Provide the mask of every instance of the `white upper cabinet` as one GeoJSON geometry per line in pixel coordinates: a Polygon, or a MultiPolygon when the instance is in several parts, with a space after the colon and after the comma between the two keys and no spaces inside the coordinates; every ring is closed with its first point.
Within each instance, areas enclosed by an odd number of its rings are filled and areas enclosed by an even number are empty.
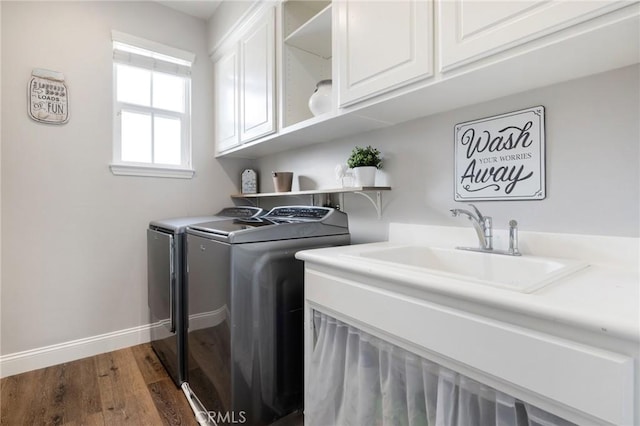
{"type": "Polygon", "coordinates": [[[219,155],[229,151],[240,149],[243,144],[276,132],[275,105],[275,16],[274,6],[260,11],[252,17],[220,46],[212,56],[214,63],[214,113],[216,153],[219,155]]]}
{"type": "Polygon", "coordinates": [[[423,0],[379,1],[343,0],[333,3],[337,9],[337,22],[335,34],[337,38],[337,53],[339,72],[339,106],[344,107],[433,75],[433,31],[432,2],[423,0]]]}
{"type": "Polygon", "coordinates": [[[306,145],[329,141],[513,94],[619,68],[640,62],[640,0],[292,0],[262,0],[255,3],[214,52],[217,155],[254,158],[306,145]],[[333,80],[331,111],[314,116],[307,105],[319,80],[333,80]]]}
{"type": "Polygon", "coordinates": [[[238,44],[233,44],[230,49],[219,57],[214,63],[214,94],[215,98],[214,107],[214,114],[216,146],[217,152],[221,152],[237,146],[240,142],[239,135],[239,127],[238,116],[239,110],[238,99],[239,75],[238,44]]]}
{"type": "Polygon", "coordinates": [[[276,131],[274,90],[275,86],[275,15],[274,8],[270,7],[264,14],[246,33],[240,40],[240,141],[243,143],[272,133],[276,131]]]}
{"type": "Polygon", "coordinates": [[[523,44],[530,41],[575,25],[619,8],[630,5],[631,1],[596,0],[564,0],[544,1],[540,0],[506,1],[466,0],[448,0],[438,2],[440,71],[445,72],[523,44]]]}

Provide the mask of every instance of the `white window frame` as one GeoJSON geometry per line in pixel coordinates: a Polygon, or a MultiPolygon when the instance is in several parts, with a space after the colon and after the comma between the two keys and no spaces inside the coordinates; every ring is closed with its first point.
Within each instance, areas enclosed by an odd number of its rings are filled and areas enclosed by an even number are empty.
{"type": "MultiPolygon", "coordinates": [[[[114,175],[142,176],[180,178],[192,178],[195,173],[192,167],[191,136],[191,85],[190,70],[196,56],[191,53],[116,31],[112,31],[112,37],[114,44],[113,77],[113,160],[109,167],[114,175]],[[126,111],[160,117],[179,119],[181,123],[181,153],[182,165],[173,165],[122,161],[121,156],[122,151],[121,136],[121,111],[126,111]],[[121,102],[117,101],[117,65],[125,65],[185,78],[185,109],[184,113],[121,102]],[[135,49],[141,49],[139,54],[135,49]],[[128,46],[135,47],[129,50],[128,46]]],[[[153,132],[154,128],[153,123],[151,127],[152,137],[152,143],[155,144],[153,132]]]]}

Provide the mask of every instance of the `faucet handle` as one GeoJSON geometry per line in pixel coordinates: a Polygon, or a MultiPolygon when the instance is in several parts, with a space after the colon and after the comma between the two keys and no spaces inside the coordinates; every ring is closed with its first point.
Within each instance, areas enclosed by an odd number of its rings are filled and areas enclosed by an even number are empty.
{"type": "Polygon", "coordinates": [[[521,255],[519,251],[518,244],[518,225],[517,221],[513,219],[509,221],[509,248],[508,253],[512,255],[519,256],[521,255]]]}

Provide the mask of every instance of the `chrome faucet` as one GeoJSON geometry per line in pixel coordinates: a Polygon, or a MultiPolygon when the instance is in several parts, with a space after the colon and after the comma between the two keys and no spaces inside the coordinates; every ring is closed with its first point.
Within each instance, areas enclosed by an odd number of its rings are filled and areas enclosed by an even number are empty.
{"type": "Polygon", "coordinates": [[[489,251],[493,249],[492,244],[492,218],[487,216],[483,216],[474,204],[468,204],[475,212],[475,214],[465,209],[451,209],[452,216],[456,217],[461,214],[466,216],[471,222],[478,236],[481,251],[489,251]]]}
{"type": "Polygon", "coordinates": [[[516,256],[521,256],[518,247],[518,236],[517,223],[514,219],[509,222],[509,250],[495,250],[493,247],[493,241],[492,218],[484,215],[479,211],[475,205],[469,204],[474,212],[463,209],[451,209],[452,216],[456,217],[460,215],[466,216],[472,224],[478,236],[480,246],[476,248],[472,247],[455,247],[458,249],[516,256]]]}

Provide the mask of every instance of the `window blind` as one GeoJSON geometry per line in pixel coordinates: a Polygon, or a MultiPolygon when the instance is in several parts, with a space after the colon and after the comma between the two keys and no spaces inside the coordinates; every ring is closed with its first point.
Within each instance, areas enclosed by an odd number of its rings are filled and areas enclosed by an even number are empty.
{"type": "Polygon", "coordinates": [[[190,76],[191,72],[191,67],[196,57],[192,53],[126,34],[112,31],[113,49],[113,56],[114,62],[167,73],[175,75],[186,76],[190,76]]]}

